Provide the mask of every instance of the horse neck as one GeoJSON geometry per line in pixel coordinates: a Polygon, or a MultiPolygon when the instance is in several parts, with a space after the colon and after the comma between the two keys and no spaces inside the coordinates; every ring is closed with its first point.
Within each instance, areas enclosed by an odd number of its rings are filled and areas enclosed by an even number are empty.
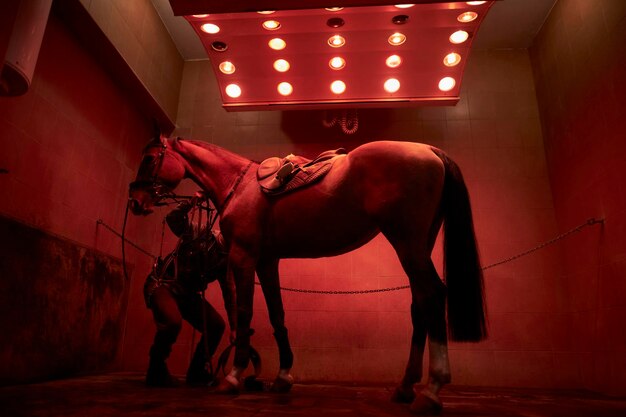
{"type": "Polygon", "coordinates": [[[251,161],[241,156],[214,145],[204,142],[173,139],[171,148],[180,155],[185,166],[186,176],[200,186],[207,194],[216,207],[220,211],[227,197],[241,177],[251,161]]]}

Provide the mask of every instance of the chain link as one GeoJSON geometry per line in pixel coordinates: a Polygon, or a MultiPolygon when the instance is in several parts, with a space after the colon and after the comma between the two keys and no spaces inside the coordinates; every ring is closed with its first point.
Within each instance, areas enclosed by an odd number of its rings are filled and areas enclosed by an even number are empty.
{"type": "Polygon", "coordinates": [[[482,268],[482,270],[486,270],[502,264],[507,263],[532,253],[543,248],[553,244],[561,240],[574,233],[581,231],[584,228],[596,224],[604,223],[604,219],[600,219],[590,218],[586,222],[563,233],[559,235],[552,239],[540,244],[535,247],[521,253],[502,260],[488,265],[482,268]]]}
{"type": "MultiPolygon", "coordinates": [[[[483,267],[483,271],[515,260],[551,245],[563,239],[576,232],[580,232],[583,228],[597,224],[604,224],[604,219],[589,218],[586,222],[563,233],[526,251],[483,267]]],[[[388,292],[409,289],[410,285],[390,287],[385,288],[364,290],[320,290],[304,289],[284,287],[280,287],[281,291],[309,294],[342,295],[350,295],[367,294],[388,292]]],[[[141,252],[155,259],[156,257],[127,239],[126,242],[137,249],[141,252]]],[[[103,226],[116,235],[121,238],[121,235],[109,226],[100,219],[96,223],[103,226]]],[[[262,285],[258,282],[255,282],[256,285],[262,285]]]]}

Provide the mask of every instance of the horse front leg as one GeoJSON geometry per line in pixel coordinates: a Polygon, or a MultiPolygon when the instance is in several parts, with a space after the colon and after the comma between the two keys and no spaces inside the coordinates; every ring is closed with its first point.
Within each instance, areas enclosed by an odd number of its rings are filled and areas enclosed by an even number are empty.
{"type": "Polygon", "coordinates": [[[226,394],[235,394],[239,392],[241,378],[250,361],[250,337],[251,333],[250,326],[253,314],[254,283],[255,263],[254,259],[246,255],[246,253],[236,247],[231,247],[229,254],[228,274],[233,274],[236,289],[237,307],[237,326],[236,331],[235,354],[232,370],[219,385],[216,392],[226,394]]]}
{"type": "Polygon", "coordinates": [[[269,318],[274,331],[274,336],[278,345],[280,367],[279,372],[271,388],[272,392],[288,392],[291,388],[293,384],[293,378],[290,373],[293,363],[293,355],[288,337],[288,331],[285,325],[285,314],[280,289],[278,267],[279,259],[262,259],[257,266],[257,274],[259,278],[268,310],[269,318]]]}

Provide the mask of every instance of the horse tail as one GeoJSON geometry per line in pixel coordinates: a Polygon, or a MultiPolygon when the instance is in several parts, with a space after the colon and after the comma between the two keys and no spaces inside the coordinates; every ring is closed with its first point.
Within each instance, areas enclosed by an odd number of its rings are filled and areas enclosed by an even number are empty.
{"type": "Polygon", "coordinates": [[[444,238],[444,278],[448,288],[448,298],[447,309],[449,333],[452,340],[456,341],[477,342],[487,337],[486,314],[484,295],[483,275],[474,230],[469,194],[459,167],[442,151],[436,148],[432,148],[433,152],[443,161],[445,168],[445,176],[440,210],[443,216],[444,238]]]}

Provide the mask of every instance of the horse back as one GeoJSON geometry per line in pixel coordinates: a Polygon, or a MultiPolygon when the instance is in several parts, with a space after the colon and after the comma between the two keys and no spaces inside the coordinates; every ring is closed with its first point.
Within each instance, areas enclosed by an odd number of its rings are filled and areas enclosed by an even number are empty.
{"type": "Polygon", "coordinates": [[[249,239],[258,239],[260,248],[271,256],[282,257],[316,257],[336,255],[350,251],[372,239],[380,230],[381,221],[405,210],[421,212],[432,218],[438,203],[428,205],[429,196],[439,199],[443,181],[444,169],[441,160],[433,153],[428,145],[406,142],[387,142],[368,143],[337,159],[332,169],[321,181],[295,192],[281,196],[268,196],[262,193],[257,184],[247,184],[244,196],[238,197],[241,213],[235,222],[243,222],[240,233],[251,235],[249,239]]]}

